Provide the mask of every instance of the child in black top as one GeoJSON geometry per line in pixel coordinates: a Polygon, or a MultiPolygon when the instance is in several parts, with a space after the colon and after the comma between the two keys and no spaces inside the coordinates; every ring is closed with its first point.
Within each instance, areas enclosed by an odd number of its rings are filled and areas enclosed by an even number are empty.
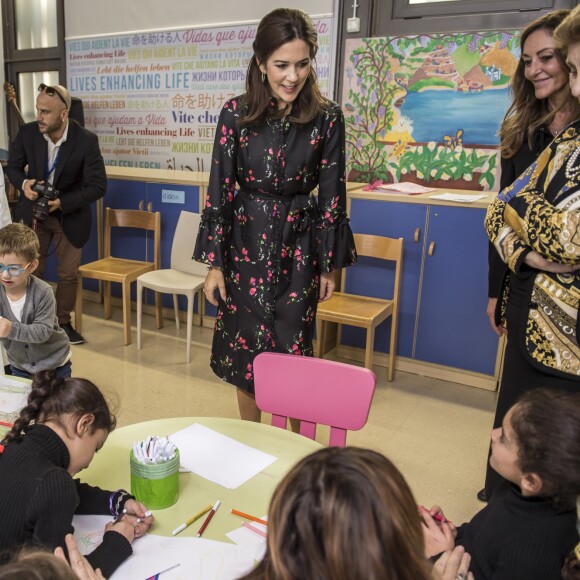
{"type": "Polygon", "coordinates": [[[469,522],[455,529],[438,506],[423,511],[425,537],[428,557],[461,544],[471,555],[471,570],[477,580],[560,580],[560,572],[566,556],[578,541],[575,510],[576,499],[580,494],[580,393],[566,393],[549,389],[538,389],[527,393],[507,412],[501,428],[493,429],[492,436],[490,464],[506,481],[497,488],[489,504],[469,522]],[[442,518],[444,523],[437,523],[432,516],[442,518]]]}
{"type": "Polygon", "coordinates": [[[100,568],[105,577],[109,577],[118,566],[132,553],[131,544],[133,539],[144,534],[153,522],[153,518],[145,506],[124,490],[110,492],[80,482],[72,477],[89,465],[94,455],[103,445],[116,423],[102,394],[94,384],[85,379],[57,377],[55,371],[41,371],[35,375],[27,404],[13,428],[0,444],[0,511],[2,518],[0,529],[0,563],[10,558],[10,552],[24,545],[43,547],[53,550],[59,546],[65,546],[65,536],[73,531],[72,520],[74,514],[109,514],[121,517],[106,526],[102,544],[86,558],[94,568],[100,568]]]}

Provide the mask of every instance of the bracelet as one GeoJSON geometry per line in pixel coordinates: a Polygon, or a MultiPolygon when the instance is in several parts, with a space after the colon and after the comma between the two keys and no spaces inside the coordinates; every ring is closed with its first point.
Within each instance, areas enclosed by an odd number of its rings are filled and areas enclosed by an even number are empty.
{"type": "Polygon", "coordinates": [[[223,271],[221,267],[217,266],[209,265],[208,266],[207,268],[209,272],[210,271],[214,270],[223,271]]]}
{"type": "Polygon", "coordinates": [[[117,518],[123,510],[125,503],[130,499],[134,499],[134,497],[126,491],[122,489],[116,491],[111,493],[109,500],[109,507],[111,515],[117,518]]]}

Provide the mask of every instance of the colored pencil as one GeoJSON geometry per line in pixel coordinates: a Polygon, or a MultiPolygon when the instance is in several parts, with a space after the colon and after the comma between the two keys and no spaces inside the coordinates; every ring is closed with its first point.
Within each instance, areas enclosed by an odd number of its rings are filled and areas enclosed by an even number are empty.
{"type": "Polygon", "coordinates": [[[247,522],[242,522],[242,526],[243,526],[255,533],[265,538],[267,538],[267,533],[266,533],[247,522]]]}
{"type": "Polygon", "coordinates": [[[229,510],[233,514],[252,521],[268,526],[268,522],[267,521],[234,509],[229,510]]]}

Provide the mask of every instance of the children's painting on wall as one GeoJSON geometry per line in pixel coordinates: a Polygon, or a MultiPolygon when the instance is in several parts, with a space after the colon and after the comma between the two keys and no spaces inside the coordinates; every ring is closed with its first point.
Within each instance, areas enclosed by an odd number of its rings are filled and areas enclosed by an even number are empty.
{"type": "Polygon", "coordinates": [[[519,31],[453,34],[438,34],[415,36],[347,40],[345,74],[342,100],[347,126],[348,180],[370,182],[379,179],[386,183],[409,181],[435,187],[481,190],[493,189],[496,184],[499,163],[497,134],[510,102],[509,81],[517,66],[519,57],[519,31]]]}

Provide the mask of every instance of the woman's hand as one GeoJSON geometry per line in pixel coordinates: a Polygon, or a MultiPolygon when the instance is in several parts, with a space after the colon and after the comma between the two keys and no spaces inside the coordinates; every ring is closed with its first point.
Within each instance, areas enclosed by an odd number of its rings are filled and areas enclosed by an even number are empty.
{"type": "Polygon", "coordinates": [[[496,325],[495,320],[495,312],[498,299],[496,298],[488,298],[488,303],[486,312],[493,330],[498,336],[507,335],[508,331],[505,326],[505,319],[502,319],[500,325],[496,325]]]}
{"type": "Polygon", "coordinates": [[[446,521],[438,523],[426,509],[421,509],[420,513],[424,523],[422,524],[424,540],[425,557],[429,558],[437,555],[445,551],[453,549],[455,545],[454,537],[455,527],[446,521]]]}
{"type": "Polygon", "coordinates": [[[332,296],[335,288],[335,284],[334,271],[332,272],[324,272],[320,274],[319,302],[323,302],[329,300],[332,296]]]}
{"type": "Polygon", "coordinates": [[[471,558],[469,554],[467,554],[462,546],[458,546],[453,549],[442,554],[433,567],[433,575],[434,580],[474,580],[474,576],[469,570],[471,558]]]}
{"type": "Polygon", "coordinates": [[[204,293],[208,301],[213,305],[217,307],[218,305],[218,301],[215,296],[215,291],[219,289],[219,294],[224,303],[226,300],[226,291],[224,273],[219,269],[215,268],[209,270],[204,285],[204,293]]]}
{"type": "MultiPolygon", "coordinates": [[[[85,557],[80,554],[75,540],[72,534],[67,534],[65,537],[65,541],[69,557],[71,568],[79,580],[105,580],[101,573],[100,569],[94,570],[85,557]]],[[[54,552],[55,556],[60,559],[69,564],[64,553],[63,547],[57,547],[54,552]]]]}
{"type": "Polygon", "coordinates": [[[549,261],[543,257],[538,253],[534,251],[530,251],[525,257],[524,261],[526,265],[538,270],[559,274],[568,273],[572,273],[580,270],[580,264],[561,264],[549,261]]]}

